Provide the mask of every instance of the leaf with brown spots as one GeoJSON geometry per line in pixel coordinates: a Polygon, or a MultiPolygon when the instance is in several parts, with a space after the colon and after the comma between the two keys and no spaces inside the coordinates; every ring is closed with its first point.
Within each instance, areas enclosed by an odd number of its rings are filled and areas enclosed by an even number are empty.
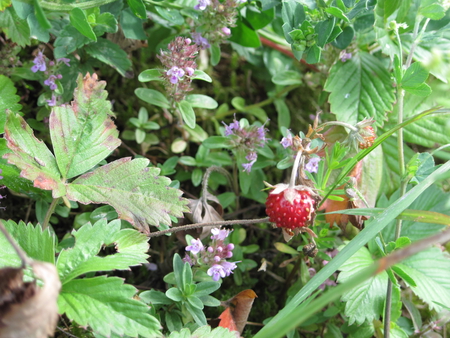
{"type": "Polygon", "coordinates": [[[232,331],[235,330],[242,334],[252,307],[254,299],[258,296],[256,294],[252,289],[248,289],[240,292],[236,295],[230,299],[222,303],[227,307],[224,311],[219,318],[221,319],[219,326],[225,327],[232,331]]]}
{"type": "Polygon", "coordinates": [[[87,74],[84,78],[80,75],[77,80],[78,85],[74,93],[74,99],[70,105],[62,105],[53,109],[49,119],[52,143],[60,172],[65,179],[69,179],[84,173],[91,169],[110,154],[121,142],[118,137],[118,132],[110,116],[113,115],[110,101],[106,100],[107,93],[104,89],[106,85],[106,81],[98,81],[96,74],[87,74]]]}

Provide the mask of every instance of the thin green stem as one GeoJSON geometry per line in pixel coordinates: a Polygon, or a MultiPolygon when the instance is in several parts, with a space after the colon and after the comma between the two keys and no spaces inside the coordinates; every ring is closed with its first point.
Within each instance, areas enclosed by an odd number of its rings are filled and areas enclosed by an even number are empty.
{"type": "Polygon", "coordinates": [[[303,157],[302,155],[302,151],[301,150],[297,152],[295,160],[293,166],[290,179],[289,187],[290,189],[294,188],[298,172],[299,166],[301,165],[303,157]]]}
{"type": "Polygon", "coordinates": [[[331,126],[333,125],[342,126],[351,130],[355,132],[358,132],[359,130],[358,128],[350,124],[344,122],[338,121],[329,121],[331,122],[327,122],[320,125],[319,128],[331,125],[331,126]]]}
{"type": "Polygon", "coordinates": [[[258,103],[243,107],[242,110],[233,109],[228,111],[226,111],[214,117],[218,120],[223,119],[224,117],[233,115],[239,112],[240,111],[247,111],[256,108],[260,108],[262,107],[270,104],[277,99],[281,97],[286,93],[300,86],[300,85],[295,84],[297,85],[293,85],[285,87],[274,95],[274,96],[258,103]]]}
{"type": "Polygon", "coordinates": [[[44,220],[42,226],[42,230],[44,230],[48,227],[50,219],[58,203],[59,199],[60,198],[55,198],[57,199],[53,199],[48,209],[44,220]]]}

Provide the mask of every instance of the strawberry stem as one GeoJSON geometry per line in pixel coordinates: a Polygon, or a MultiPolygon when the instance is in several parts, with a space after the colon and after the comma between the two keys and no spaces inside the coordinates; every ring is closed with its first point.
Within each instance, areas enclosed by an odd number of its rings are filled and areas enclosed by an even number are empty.
{"type": "Polygon", "coordinates": [[[299,150],[297,153],[292,170],[291,175],[289,186],[290,189],[294,188],[299,166],[302,162],[303,157],[302,154],[302,150],[299,150]]]}
{"type": "Polygon", "coordinates": [[[354,132],[359,132],[359,128],[347,123],[339,121],[332,121],[321,124],[320,127],[322,128],[326,126],[333,125],[342,126],[349,129],[354,132]]]}

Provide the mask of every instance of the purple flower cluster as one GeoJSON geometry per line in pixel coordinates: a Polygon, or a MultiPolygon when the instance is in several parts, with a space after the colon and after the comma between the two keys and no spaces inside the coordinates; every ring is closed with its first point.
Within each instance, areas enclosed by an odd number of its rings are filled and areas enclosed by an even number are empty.
{"type": "Polygon", "coordinates": [[[184,99],[186,93],[192,89],[191,87],[192,77],[197,67],[195,60],[198,54],[199,48],[196,44],[192,44],[192,40],[188,38],[176,37],[168,46],[168,51],[161,50],[160,55],[157,56],[160,60],[166,70],[163,75],[165,82],[166,90],[173,99],[178,102],[184,99]]]}
{"type": "MultiPolygon", "coordinates": [[[[294,136],[289,132],[287,136],[283,137],[280,143],[285,149],[287,148],[291,148],[292,150],[297,151],[298,149],[299,142],[301,142],[301,140],[298,136],[294,136]]],[[[318,169],[319,163],[321,159],[320,157],[311,157],[304,167],[305,170],[311,173],[317,173],[318,169]]]]}
{"type": "Polygon", "coordinates": [[[52,92],[52,96],[50,100],[47,100],[47,104],[50,106],[55,106],[58,97],[53,93],[58,87],[56,81],[62,79],[62,74],[57,74],[57,70],[61,64],[65,64],[65,65],[70,67],[70,59],[66,58],[60,58],[55,61],[49,61],[40,49],[33,61],[33,65],[30,70],[35,73],[39,71],[44,73],[47,78],[44,81],[44,85],[48,86],[52,92]]]}
{"type": "Polygon", "coordinates": [[[191,34],[194,41],[199,47],[201,49],[205,49],[209,48],[211,44],[222,43],[231,35],[230,27],[234,27],[236,22],[237,8],[244,0],[227,0],[223,1],[215,0],[198,0],[198,4],[193,8],[202,12],[196,24],[196,31],[191,34]]]}
{"type": "Polygon", "coordinates": [[[234,262],[229,262],[225,260],[232,257],[232,251],[234,248],[234,244],[225,244],[225,240],[228,236],[230,232],[229,230],[223,230],[215,228],[211,230],[212,236],[211,235],[212,242],[210,246],[206,248],[203,244],[200,239],[195,239],[191,240],[191,244],[186,247],[186,251],[190,252],[190,255],[186,254],[184,261],[188,261],[191,265],[208,266],[207,274],[215,281],[230,275],[237,266],[234,262]]]}
{"type": "Polygon", "coordinates": [[[231,147],[238,151],[238,159],[240,154],[246,154],[245,158],[248,162],[242,164],[244,171],[249,173],[253,165],[257,159],[256,149],[264,147],[265,143],[269,140],[266,137],[266,130],[265,125],[259,127],[254,125],[242,128],[240,124],[235,118],[229,126],[222,121],[222,123],[225,127],[225,136],[229,136],[231,141],[231,147]]]}
{"type": "Polygon", "coordinates": [[[342,62],[346,62],[348,60],[352,58],[352,53],[347,53],[346,50],[342,50],[339,56],[339,57],[342,62]]]}

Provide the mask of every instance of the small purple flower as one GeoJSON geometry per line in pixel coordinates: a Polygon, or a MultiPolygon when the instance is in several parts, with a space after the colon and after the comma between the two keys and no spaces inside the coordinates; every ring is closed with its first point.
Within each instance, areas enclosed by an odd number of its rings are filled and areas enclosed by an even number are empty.
{"type": "Polygon", "coordinates": [[[199,0],[199,2],[195,7],[194,5],[194,9],[199,10],[205,10],[207,6],[208,6],[212,3],[211,2],[210,0],[199,0]]]}
{"type": "Polygon", "coordinates": [[[224,34],[228,36],[231,34],[231,30],[227,27],[224,27],[221,29],[224,34]]]}
{"type": "Polygon", "coordinates": [[[72,61],[68,58],[58,58],[60,59],[56,59],[57,63],[63,63],[67,66],[70,67],[70,61],[72,61]]]}
{"type": "Polygon", "coordinates": [[[256,152],[250,152],[246,157],[247,160],[251,162],[242,164],[243,168],[244,166],[244,171],[249,173],[250,172],[253,165],[256,161],[257,160],[257,156],[256,152]]]}
{"type": "Polygon", "coordinates": [[[320,160],[321,160],[320,157],[312,157],[305,166],[305,170],[311,173],[317,173],[320,160]]]}
{"type": "Polygon", "coordinates": [[[230,230],[220,229],[216,228],[212,228],[214,229],[211,229],[212,236],[211,237],[212,240],[220,240],[222,241],[226,239],[224,238],[227,238],[230,232],[230,230]]]}
{"type": "Polygon", "coordinates": [[[40,49],[37,55],[33,61],[34,65],[34,66],[31,67],[32,72],[37,73],[35,72],[40,71],[45,72],[47,69],[45,57],[40,49]]]}
{"type": "Polygon", "coordinates": [[[56,97],[53,93],[52,96],[50,100],[46,100],[46,101],[48,105],[49,106],[51,107],[56,105],[56,97]]]}
{"type": "Polygon", "coordinates": [[[184,76],[185,72],[184,70],[175,66],[171,67],[166,73],[169,77],[170,75],[170,82],[173,84],[175,84],[184,76]]]}
{"type": "Polygon", "coordinates": [[[225,127],[225,136],[229,136],[233,134],[234,133],[233,130],[238,131],[236,130],[240,130],[240,126],[238,121],[235,118],[234,120],[229,126],[225,124],[226,123],[222,121],[222,123],[225,127]]]}
{"type": "Polygon", "coordinates": [[[50,87],[51,90],[53,90],[57,89],[57,86],[55,82],[58,78],[58,77],[54,75],[50,75],[48,79],[44,81],[44,84],[50,87]]]}
{"type": "Polygon", "coordinates": [[[221,264],[225,271],[227,277],[228,276],[229,276],[236,267],[237,269],[237,265],[233,262],[231,262],[223,261],[221,264]]]}
{"type": "Polygon", "coordinates": [[[223,278],[227,276],[225,268],[221,265],[217,264],[214,264],[212,267],[207,270],[207,274],[212,277],[212,278],[214,281],[218,281],[220,278],[221,277],[223,278]]]}
{"type": "Polygon", "coordinates": [[[192,76],[193,75],[195,71],[194,69],[190,67],[186,67],[185,69],[186,73],[188,76],[192,76]]]}
{"type": "Polygon", "coordinates": [[[345,62],[350,59],[352,58],[352,53],[347,53],[344,49],[342,52],[341,50],[340,57],[339,55],[341,61],[344,62],[345,62]]]}
{"type": "Polygon", "coordinates": [[[194,41],[201,49],[205,49],[210,48],[210,45],[207,39],[202,36],[201,33],[195,32],[193,33],[191,33],[191,35],[194,41]]]}
{"type": "Polygon", "coordinates": [[[191,245],[187,246],[185,250],[187,251],[191,251],[194,254],[198,254],[199,252],[204,250],[204,248],[203,244],[200,239],[192,239],[191,241],[191,245]]]}
{"type": "Polygon", "coordinates": [[[280,143],[285,149],[292,146],[293,142],[293,139],[292,134],[289,133],[286,137],[283,137],[280,143]]]}

